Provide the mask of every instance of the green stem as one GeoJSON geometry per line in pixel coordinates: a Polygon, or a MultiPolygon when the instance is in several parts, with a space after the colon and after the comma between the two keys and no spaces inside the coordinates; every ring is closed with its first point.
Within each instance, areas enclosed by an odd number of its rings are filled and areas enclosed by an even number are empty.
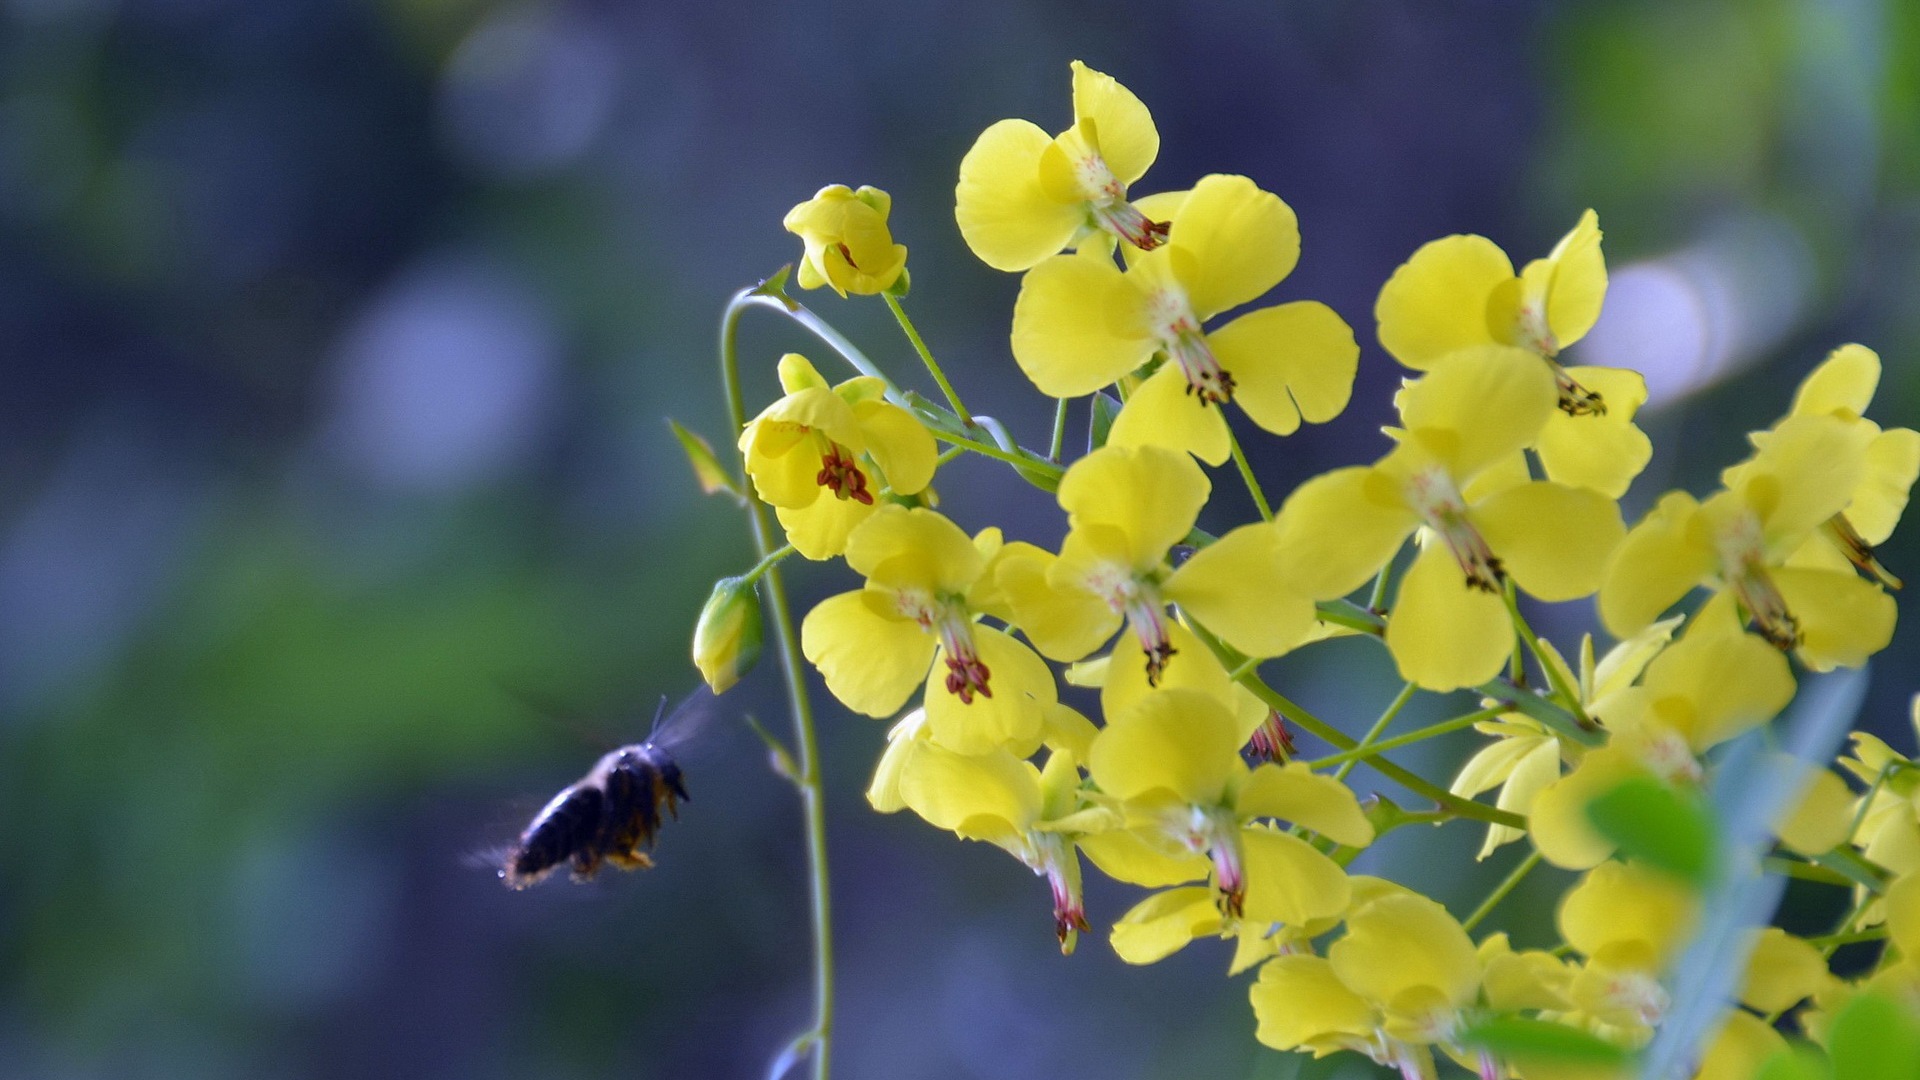
{"type": "Polygon", "coordinates": [[[1510,586],[1503,590],[1505,601],[1515,628],[1547,677],[1554,694],[1582,728],[1592,729],[1596,726],[1584,710],[1578,692],[1566,682],[1557,664],[1551,663],[1541,647],[1540,640],[1519,610],[1516,591],[1510,586]]]}
{"type": "MultiPolygon", "coordinates": [[[[797,752],[795,783],[801,797],[807,842],[814,957],[816,1009],[812,1050],[814,1080],[829,1078],[833,1006],[833,954],[823,786],[818,763],[818,747],[801,655],[777,559],[773,559],[775,531],[766,507],[749,484],[744,487],[755,546],[766,566],[762,572],[770,616],[777,636],[792,715],[797,752]]],[[[822,329],[837,338],[838,334],[815,318],[811,323],[799,317],[806,309],[753,288],[736,293],[724,310],[720,330],[720,365],[734,432],[745,428],[746,416],[738,372],[737,339],[740,317],[751,307],[768,307],[795,319],[832,344],[822,329]]],[[[859,350],[835,348],[852,363],[859,350]]]]}
{"type": "Polygon", "coordinates": [[[1064,447],[1065,430],[1068,410],[1068,399],[1063,398],[1058,400],[1050,439],[1049,460],[1056,463],[1060,462],[1064,447]]]}
{"type": "Polygon", "coordinates": [[[1361,757],[1368,756],[1359,751],[1375,752],[1376,740],[1400,713],[1416,691],[1416,685],[1409,681],[1353,749],[1353,755],[1340,765],[1333,778],[1343,781],[1357,765],[1361,757]]]}
{"type": "Polygon", "coordinates": [[[1496,700],[1550,728],[1556,733],[1584,746],[1597,746],[1606,742],[1606,735],[1589,720],[1584,722],[1551,700],[1531,690],[1517,687],[1501,679],[1496,679],[1473,689],[1479,695],[1496,700]]]}
{"type": "Polygon", "coordinates": [[[1388,751],[1458,731],[1484,721],[1494,719],[1508,711],[1503,705],[1480,710],[1435,723],[1397,737],[1377,742],[1364,742],[1350,750],[1346,750],[1309,762],[1309,767],[1317,770],[1334,765],[1368,759],[1388,751]]]}
{"type": "Polygon", "coordinates": [[[1229,432],[1230,449],[1233,460],[1263,520],[1271,522],[1274,516],[1269,503],[1237,439],[1229,432]]]}
{"type": "Polygon", "coordinates": [[[883,298],[902,329],[962,423],[972,427],[973,418],[946,377],[897,298],[891,293],[882,293],[883,298]]]}
{"type": "MultiPolygon", "coordinates": [[[[1400,548],[1396,548],[1394,555],[1386,561],[1377,575],[1371,591],[1367,610],[1376,615],[1384,614],[1387,609],[1386,602],[1387,594],[1393,583],[1395,567],[1400,554],[1400,548]]],[[[1403,539],[1401,547],[1405,547],[1403,539]]]]}
{"type": "Polygon", "coordinates": [[[1348,600],[1340,599],[1316,603],[1316,616],[1322,622],[1347,628],[1376,637],[1384,636],[1386,622],[1379,614],[1362,608],[1348,600]]]}
{"type": "Polygon", "coordinates": [[[1762,858],[1763,870],[1791,878],[1842,887],[1850,887],[1854,883],[1847,876],[1821,866],[1796,859],[1772,855],[1762,858]]]}
{"type": "Polygon", "coordinates": [[[1463,929],[1471,931],[1501,903],[1542,860],[1542,854],[1536,849],[1517,865],[1461,924],[1463,929]]]}
{"type": "Polygon", "coordinates": [[[750,584],[757,581],[780,562],[795,552],[793,546],[789,543],[767,554],[751,569],[741,577],[742,584],[750,584]]]}
{"type": "Polygon", "coordinates": [[[1882,940],[1888,937],[1888,932],[1884,925],[1870,929],[1840,933],[1807,939],[1809,943],[1821,948],[1829,957],[1832,952],[1845,945],[1882,940]]]}
{"type": "Polygon", "coordinates": [[[776,279],[771,279],[764,284],[736,293],[729,301],[729,317],[736,321],[739,316],[732,308],[762,307],[778,313],[806,329],[861,374],[878,380],[883,384],[887,398],[897,405],[908,408],[909,400],[906,394],[861,350],[835,328],[803,305],[787,296],[770,283],[776,279]]]}

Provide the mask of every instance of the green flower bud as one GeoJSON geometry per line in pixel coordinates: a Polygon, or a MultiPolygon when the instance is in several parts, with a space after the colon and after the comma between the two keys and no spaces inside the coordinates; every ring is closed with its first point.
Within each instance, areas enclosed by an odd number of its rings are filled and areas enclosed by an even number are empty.
{"type": "Polygon", "coordinates": [[[723,693],[757,662],[762,638],[761,614],[755,584],[742,577],[728,577],[718,581],[702,610],[693,637],[691,657],[714,693],[723,693]]]}

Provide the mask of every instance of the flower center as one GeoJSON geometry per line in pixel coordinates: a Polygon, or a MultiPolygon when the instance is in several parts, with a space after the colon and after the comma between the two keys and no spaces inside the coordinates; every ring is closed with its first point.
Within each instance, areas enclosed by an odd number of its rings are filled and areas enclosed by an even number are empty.
{"type": "Polygon", "coordinates": [[[835,497],[844,500],[849,499],[870,506],[874,501],[867,477],[859,467],[853,454],[840,444],[829,442],[827,450],[822,456],[822,466],[816,476],[816,484],[835,493],[835,497]]]}
{"type": "Polygon", "coordinates": [[[1076,933],[1091,932],[1084,910],[1077,857],[1071,843],[1059,833],[1030,830],[1024,836],[1021,850],[1015,852],[1035,873],[1047,877],[1052,895],[1056,934],[1064,952],[1071,953],[1076,933]]]}
{"type": "Polygon", "coordinates": [[[1212,864],[1218,903],[1224,917],[1238,919],[1242,915],[1246,885],[1239,824],[1233,814],[1220,808],[1189,805],[1184,812],[1171,815],[1165,823],[1164,830],[1175,841],[1196,854],[1205,853],[1212,864]]]}
{"type": "Polygon", "coordinates": [[[1137,578],[1127,567],[1117,564],[1105,564],[1086,581],[1089,589],[1106,601],[1110,609],[1123,616],[1146,656],[1145,668],[1149,686],[1158,686],[1166,666],[1177,651],[1172,645],[1165,608],[1153,583],[1137,578]]]}
{"type": "Polygon", "coordinates": [[[945,686],[947,692],[960,698],[963,704],[972,705],[975,695],[991,698],[990,669],[979,657],[971,615],[963,600],[955,597],[935,597],[920,590],[902,590],[895,595],[894,604],[901,614],[916,621],[923,630],[936,634],[941,644],[947,671],[945,686]]]}
{"type": "Polygon", "coordinates": [[[1468,586],[1488,592],[1499,592],[1505,574],[1500,561],[1491,551],[1485,540],[1467,517],[1467,506],[1452,478],[1443,468],[1434,467],[1414,474],[1408,482],[1407,494],[1410,502],[1425,525],[1443,540],[1461,568],[1468,586]]]}
{"type": "Polygon", "coordinates": [[[1746,612],[1755,630],[1772,645],[1783,651],[1790,651],[1802,642],[1803,634],[1797,620],[1789,610],[1785,600],[1768,573],[1759,521],[1751,511],[1743,511],[1734,520],[1731,526],[1718,537],[1722,569],[1729,588],[1737,601],[1746,612]]]}
{"type": "Polygon", "coordinates": [[[1203,409],[1208,403],[1222,404],[1231,400],[1237,385],[1230,373],[1225,370],[1211,350],[1186,297],[1178,289],[1164,287],[1153,290],[1148,301],[1149,320],[1170,361],[1178,365],[1187,382],[1187,393],[1198,397],[1203,409]]]}
{"type": "Polygon", "coordinates": [[[1266,718],[1253,732],[1247,745],[1247,752],[1254,760],[1262,762],[1276,761],[1283,763],[1294,757],[1297,753],[1291,737],[1277,711],[1269,710],[1266,718]]]}

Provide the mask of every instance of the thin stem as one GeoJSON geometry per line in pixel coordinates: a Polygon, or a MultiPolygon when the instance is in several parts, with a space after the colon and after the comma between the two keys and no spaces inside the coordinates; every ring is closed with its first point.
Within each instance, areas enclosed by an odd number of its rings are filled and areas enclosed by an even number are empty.
{"type": "Polygon", "coordinates": [[[1273,520],[1273,513],[1261,487],[1236,437],[1229,431],[1229,440],[1232,457],[1241,476],[1263,520],[1269,522],[1273,520]]]}
{"type": "Polygon", "coordinates": [[[1376,576],[1371,592],[1367,610],[1376,615],[1384,614],[1387,610],[1386,597],[1393,582],[1395,567],[1400,554],[1400,548],[1396,548],[1394,555],[1389,558],[1376,576]]]}
{"type": "Polygon", "coordinates": [[[1556,733],[1584,746],[1598,746],[1606,741],[1606,735],[1590,719],[1585,723],[1553,701],[1532,690],[1518,687],[1500,679],[1495,679],[1473,689],[1479,695],[1499,701],[1550,728],[1556,733]]]}
{"type": "Polygon", "coordinates": [[[806,329],[830,348],[860,374],[879,380],[884,385],[887,399],[905,408],[909,405],[907,395],[862,351],[836,329],[802,304],[777,291],[767,291],[764,283],[759,287],[741,291],[729,300],[729,317],[737,323],[739,315],[732,308],[762,307],[776,312],[806,329]]]}
{"type": "Polygon", "coordinates": [[[1496,718],[1509,710],[1504,706],[1496,706],[1466,714],[1432,724],[1394,738],[1372,743],[1364,742],[1350,750],[1346,750],[1309,762],[1309,767],[1316,770],[1338,764],[1368,759],[1388,751],[1458,731],[1478,723],[1496,718]]]}
{"type": "Polygon", "coordinates": [[[1408,682],[1361,739],[1359,745],[1353,748],[1355,755],[1342,763],[1333,778],[1343,781],[1358,764],[1361,757],[1366,756],[1358,751],[1373,751],[1377,739],[1400,713],[1416,691],[1415,683],[1408,682]]]}
{"type": "Polygon", "coordinates": [[[1059,463],[1063,453],[1068,407],[1068,399],[1058,399],[1050,440],[1048,457],[1051,462],[1059,463]]]}
{"type": "Polygon", "coordinates": [[[1807,939],[1809,943],[1821,948],[1829,957],[1832,952],[1845,945],[1882,940],[1888,937],[1889,932],[1883,925],[1870,929],[1840,933],[1807,939]]]}
{"type": "Polygon", "coordinates": [[[951,385],[897,298],[892,293],[882,292],[883,298],[905,334],[945,396],[955,413],[964,424],[972,426],[973,418],[951,385]]]}
{"type": "Polygon", "coordinates": [[[1550,662],[1541,646],[1540,641],[1520,611],[1515,590],[1508,588],[1503,591],[1507,607],[1516,630],[1546,675],[1555,695],[1582,727],[1591,729],[1595,726],[1583,708],[1578,692],[1566,682],[1557,664],[1550,662]]]}
{"type": "Polygon", "coordinates": [[[795,552],[793,546],[789,543],[767,554],[751,569],[741,577],[742,584],[750,584],[758,580],[780,562],[795,552]]]}
{"type": "MultiPolygon", "coordinates": [[[[814,1080],[828,1080],[830,1070],[834,971],[824,801],[815,729],[798,643],[777,559],[772,559],[762,572],[770,616],[777,637],[793,720],[797,756],[794,782],[801,796],[807,841],[814,956],[816,1011],[811,1048],[814,1080]]],[[[744,429],[746,417],[737,364],[737,338],[740,316],[752,306],[768,307],[797,320],[830,343],[839,335],[821,321],[800,318],[806,309],[750,288],[734,295],[723,312],[720,333],[720,363],[733,431],[744,429]]],[[[764,562],[774,553],[774,530],[766,508],[749,484],[743,486],[755,545],[764,562]]],[[[858,351],[849,344],[839,352],[851,362],[858,351]]]]}
{"type": "MultiPolygon", "coordinates": [[[[1791,878],[1841,887],[1851,887],[1854,883],[1850,878],[1830,869],[1797,859],[1772,855],[1762,858],[1763,870],[1791,878]]],[[[1871,899],[1870,893],[1866,899],[1871,899]]]]}
{"type": "Polygon", "coordinates": [[[1501,903],[1542,860],[1542,854],[1536,849],[1517,865],[1461,924],[1464,930],[1471,931],[1501,903]]]}

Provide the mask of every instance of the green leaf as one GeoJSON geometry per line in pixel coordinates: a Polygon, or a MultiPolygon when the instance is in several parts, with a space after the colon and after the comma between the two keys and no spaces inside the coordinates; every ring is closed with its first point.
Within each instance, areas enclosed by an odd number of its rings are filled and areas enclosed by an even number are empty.
{"type": "Polygon", "coordinates": [[[1920,1021],[1898,1003],[1880,994],[1868,993],[1855,998],[1835,1017],[1828,1042],[1834,1076],[1854,1080],[1909,1080],[1920,1075],[1920,1021]]]}
{"type": "Polygon", "coordinates": [[[739,499],[745,499],[740,486],[726,469],[721,465],[708,442],[676,421],[669,418],[670,426],[687,457],[703,493],[708,494],[724,491],[739,499]]]}
{"type": "Polygon", "coordinates": [[[1111,394],[1103,391],[1094,394],[1092,402],[1088,449],[1088,453],[1106,446],[1112,426],[1122,407],[1122,403],[1111,394]]]}
{"type": "Polygon", "coordinates": [[[1703,888],[1717,875],[1717,825],[1710,811],[1700,799],[1652,778],[1641,776],[1627,779],[1592,801],[1585,810],[1594,827],[1618,846],[1625,856],[1674,875],[1697,888],[1703,888]]]}
{"type": "Polygon", "coordinates": [[[1464,1046],[1486,1050],[1501,1058],[1531,1065],[1535,1071],[1540,1063],[1589,1065],[1617,1067],[1628,1062],[1628,1051],[1593,1034],[1553,1022],[1516,1016],[1501,1016],[1475,1023],[1460,1034],[1460,1042],[1464,1046]]]}

